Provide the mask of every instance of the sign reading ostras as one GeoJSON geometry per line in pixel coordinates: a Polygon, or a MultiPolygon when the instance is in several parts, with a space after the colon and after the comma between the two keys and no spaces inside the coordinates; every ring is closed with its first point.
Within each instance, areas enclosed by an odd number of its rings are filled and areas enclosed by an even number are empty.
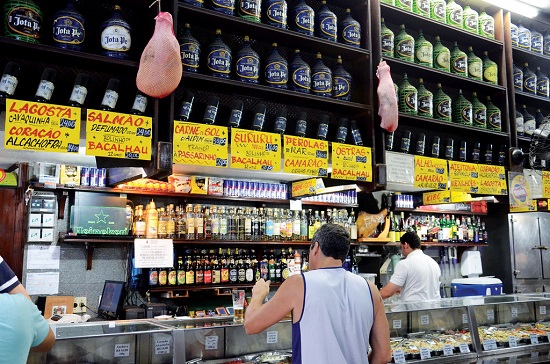
{"type": "Polygon", "coordinates": [[[72,107],[17,100],[7,99],[6,104],[6,112],[4,145],[5,149],[28,150],[47,152],[78,153],[80,133],[80,109],[72,107]]]}
{"type": "Polygon", "coordinates": [[[332,171],[331,178],[336,179],[340,179],[369,182],[372,181],[372,153],[371,148],[338,143],[332,143],[332,171]]]}

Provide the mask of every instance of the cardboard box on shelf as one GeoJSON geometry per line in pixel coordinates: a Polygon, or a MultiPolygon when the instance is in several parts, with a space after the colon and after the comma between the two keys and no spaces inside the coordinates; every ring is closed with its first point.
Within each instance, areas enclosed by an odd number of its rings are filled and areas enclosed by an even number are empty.
{"type": "Polygon", "coordinates": [[[81,170],[80,166],[69,165],[62,164],[60,167],[60,176],[59,183],[64,184],[68,186],[79,186],[80,184],[81,170]]]}
{"type": "Polygon", "coordinates": [[[196,194],[207,194],[208,190],[208,185],[209,177],[199,176],[192,176],[191,179],[191,193],[196,194]]]}
{"type": "Polygon", "coordinates": [[[223,178],[215,177],[209,177],[208,186],[208,194],[213,195],[222,196],[223,194],[223,185],[224,181],[223,178]]]}
{"type": "Polygon", "coordinates": [[[191,178],[190,176],[180,175],[175,174],[168,177],[168,182],[173,185],[174,189],[175,192],[186,193],[190,193],[191,191],[191,178]]]}

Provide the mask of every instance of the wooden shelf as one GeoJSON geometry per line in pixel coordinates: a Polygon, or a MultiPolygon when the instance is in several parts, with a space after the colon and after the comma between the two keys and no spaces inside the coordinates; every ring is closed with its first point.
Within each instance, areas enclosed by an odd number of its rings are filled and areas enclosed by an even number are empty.
{"type": "Polygon", "coordinates": [[[484,243],[473,243],[468,242],[470,243],[422,243],[420,244],[424,247],[461,247],[459,246],[466,247],[479,247],[488,246],[488,244],[484,243]]]}
{"type": "Polygon", "coordinates": [[[518,104],[526,104],[526,106],[533,108],[550,109],[550,98],[546,98],[541,96],[536,95],[527,93],[522,91],[515,91],[515,95],[517,100],[522,102],[518,102],[518,104]],[[540,104],[542,101],[543,105],[540,104]]]}
{"type": "Polygon", "coordinates": [[[396,208],[395,207],[394,212],[408,212],[415,213],[438,214],[444,214],[467,215],[475,215],[484,216],[488,214],[486,213],[480,212],[476,212],[460,210],[434,210],[416,209],[396,208]]]}
{"type": "Polygon", "coordinates": [[[517,67],[522,67],[525,62],[529,63],[529,67],[534,73],[537,66],[546,71],[550,71],[549,67],[550,63],[550,56],[525,50],[518,47],[512,47],[513,55],[513,60],[517,67]]]}
{"type": "MultiPolygon", "coordinates": [[[[225,290],[240,289],[245,289],[253,287],[255,283],[236,284],[228,283],[226,284],[218,284],[196,285],[191,285],[161,286],[149,287],[147,290],[152,293],[158,293],[167,292],[170,294],[170,298],[181,298],[188,297],[190,292],[213,290],[211,291],[218,290],[217,295],[228,295],[222,292],[225,290]],[[181,292],[181,295],[176,295],[181,292]]],[[[270,286],[279,287],[283,282],[275,282],[270,284],[270,286]]]]}
{"type": "Polygon", "coordinates": [[[525,142],[530,143],[531,141],[531,137],[529,136],[517,136],[517,139],[522,142],[525,142]]]}

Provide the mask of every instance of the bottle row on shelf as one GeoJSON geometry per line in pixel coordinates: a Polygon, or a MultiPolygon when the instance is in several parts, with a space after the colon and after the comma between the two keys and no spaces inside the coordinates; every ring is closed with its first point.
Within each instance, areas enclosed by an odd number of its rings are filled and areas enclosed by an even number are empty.
{"type": "Polygon", "coordinates": [[[550,98],[550,87],[549,78],[541,71],[540,67],[536,67],[536,74],[529,69],[529,65],[526,61],[522,70],[513,63],[513,75],[514,89],[517,91],[521,91],[530,94],[546,98],[550,98]]]}
{"type": "Polygon", "coordinates": [[[517,136],[532,136],[537,129],[542,129],[548,121],[548,117],[543,114],[540,109],[537,109],[534,116],[528,111],[526,105],[522,105],[521,110],[522,111],[516,110],[516,119],[515,117],[517,136]]]}
{"type": "Polygon", "coordinates": [[[513,47],[517,47],[520,49],[533,52],[539,54],[550,56],[550,35],[547,31],[544,36],[539,32],[533,29],[530,30],[520,23],[519,26],[513,23],[510,23],[510,28],[511,42],[513,47]]]}

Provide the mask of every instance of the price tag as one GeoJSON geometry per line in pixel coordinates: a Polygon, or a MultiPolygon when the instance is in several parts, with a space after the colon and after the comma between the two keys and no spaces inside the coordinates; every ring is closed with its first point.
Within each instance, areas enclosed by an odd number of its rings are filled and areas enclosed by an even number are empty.
{"type": "Polygon", "coordinates": [[[400,320],[393,320],[393,329],[401,329],[402,325],[402,321],[400,320]]]}
{"type": "Polygon", "coordinates": [[[218,348],[218,336],[206,336],[205,339],[205,350],[217,350],[218,348]]]}
{"type": "Polygon", "coordinates": [[[467,314],[463,314],[462,317],[462,323],[464,324],[468,324],[468,316],[467,314]]]}
{"type": "Polygon", "coordinates": [[[428,325],[429,323],[429,315],[421,315],[420,317],[420,321],[421,325],[428,325]]]}
{"type": "Polygon", "coordinates": [[[130,354],[130,344],[115,344],[114,351],[114,357],[128,357],[130,354]]]}
{"type": "Polygon", "coordinates": [[[488,340],[484,340],[482,344],[485,351],[489,350],[493,350],[497,349],[497,344],[495,339],[486,339],[488,340]]]}
{"type": "Polygon", "coordinates": [[[393,353],[394,363],[406,363],[405,355],[403,350],[394,350],[393,353]]]}
{"type": "Polygon", "coordinates": [[[487,309],[487,320],[489,321],[493,321],[494,319],[494,309],[487,309]]]}
{"type": "Polygon", "coordinates": [[[278,342],[278,331],[268,331],[267,334],[267,344],[274,344],[278,342]]]}
{"type": "Polygon", "coordinates": [[[113,321],[111,321],[110,323],[109,321],[108,327],[110,328],[114,328],[116,325],[117,324],[113,321]]]}
{"type": "Polygon", "coordinates": [[[444,356],[452,356],[453,354],[453,347],[450,345],[444,345],[443,348],[443,352],[444,356]]]}
{"type": "Polygon", "coordinates": [[[511,317],[513,318],[517,318],[518,316],[518,311],[517,307],[512,307],[511,310],[511,317]]]}
{"type": "Polygon", "coordinates": [[[518,346],[517,342],[517,338],[514,336],[509,336],[508,338],[509,346],[512,347],[516,347],[518,346]]]}
{"type": "Polygon", "coordinates": [[[539,311],[541,315],[546,315],[546,306],[539,306],[539,311]]]}
{"type": "Polygon", "coordinates": [[[155,355],[169,354],[170,352],[170,339],[165,339],[161,340],[156,340],[154,345],[155,349],[155,355]]]}
{"type": "Polygon", "coordinates": [[[431,358],[431,354],[429,349],[427,348],[421,348],[420,351],[420,355],[422,360],[431,358]]]}
{"type": "Polygon", "coordinates": [[[538,344],[539,342],[538,335],[536,334],[530,334],[530,338],[531,344],[538,344]]]}
{"type": "Polygon", "coordinates": [[[466,343],[463,343],[459,344],[459,349],[461,353],[468,353],[470,352],[469,345],[466,343]]]}

